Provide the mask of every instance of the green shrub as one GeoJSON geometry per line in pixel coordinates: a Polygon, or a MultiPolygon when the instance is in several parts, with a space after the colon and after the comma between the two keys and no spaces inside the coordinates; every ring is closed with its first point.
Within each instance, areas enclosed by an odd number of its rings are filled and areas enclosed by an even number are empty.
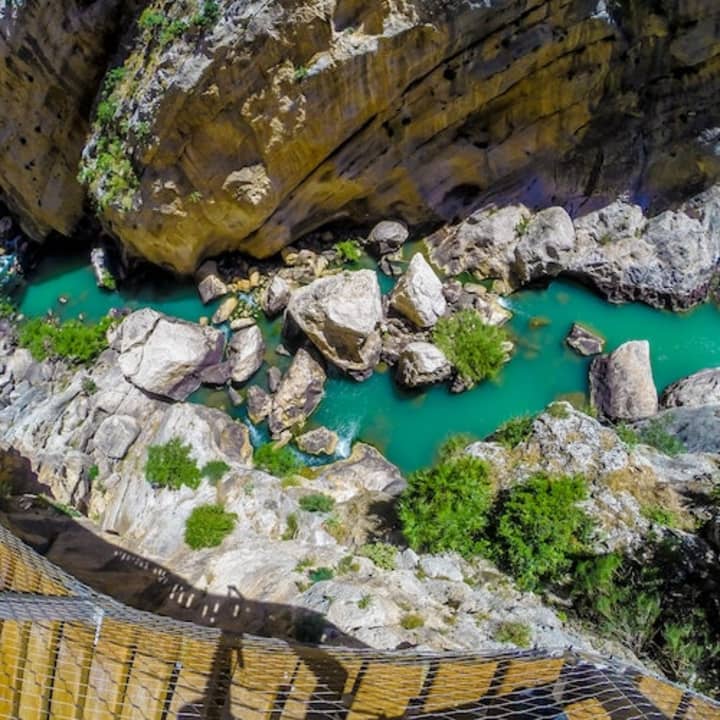
{"type": "Polygon", "coordinates": [[[518,237],[523,237],[526,233],[530,224],[531,220],[531,216],[523,214],[518,222],[515,226],[515,232],[518,237]]]}
{"type": "Polygon", "coordinates": [[[680,526],[680,520],[675,512],[659,505],[646,505],[641,508],[641,514],[650,521],[659,525],[670,528],[676,528],[680,526]]]}
{"type": "Polygon", "coordinates": [[[111,99],[105,99],[100,102],[97,107],[96,118],[99,124],[104,127],[112,123],[118,111],[118,101],[111,99]]]}
{"type": "Polygon", "coordinates": [[[146,479],[154,486],[175,489],[185,486],[195,489],[200,485],[201,473],[196,462],[190,455],[191,447],[183,444],[180,438],[174,437],[164,445],[153,445],[148,448],[148,455],[145,470],[146,479]]]}
{"type": "Polygon", "coordinates": [[[435,553],[448,550],[471,556],[482,552],[486,547],[484,536],[493,495],[488,464],[482,460],[469,456],[460,456],[450,460],[441,461],[434,467],[413,472],[408,479],[408,486],[400,499],[398,511],[405,537],[413,549],[435,553]]]}
{"type": "Polygon", "coordinates": [[[501,444],[508,449],[512,449],[521,443],[525,441],[531,436],[535,417],[530,415],[523,415],[511,419],[502,424],[490,437],[501,444]]]}
{"type": "Polygon", "coordinates": [[[369,594],[365,594],[360,599],[357,604],[359,609],[366,609],[370,607],[373,601],[373,597],[369,594]]]}
{"type": "Polygon", "coordinates": [[[308,571],[308,576],[312,584],[314,584],[318,582],[330,580],[334,577],[334,573],[332,569],[327,567],[319,567],[308,571]]]}
{"type": "Polygon", "coordinates": [[[403,628],[407,630],[417,629],[424,626],[424,619],[420,615],[413,613],[407,613],[402,616],[400,623],[403,628]]]}
{"type": "Polygon", "coordinates": [[[273,443],[267,443],[255,449],[254,454],[254,462],[257,467],[275,476],[283,478],[296,472],[300,469],[301,464],[297,457],[288,446],[284,446],[277,449],[273,443]]]}
{"type": "Polygon", "coordinates": [[[166,21],[165,15],[161,12],[147,7],[141,14],[138,20],[138,24],[142,29],[150,31],[158,27],[161,27],[166,21]]]}
{"type": "Polygon", "coordinates": [[[553,402],[548,406],[547,411],[550,416],[557,419],[565,419],[569,417],[569,411],[564,403],[553,402]]]}
{"type": "Polygon", "coordinates": [[[362,250],[356,240],[344,240],[335,244],[334,248],[343,262],[351,263],[356,262],[362,257],[362,250]]]}
{"type": "Polygon", "coordinates": [[[114,321],[107,317],[94,324],[90,323],[86,324],[78,320],[68,320],[62,323],[42,318],[33,318],[25,321],[20,328],[18,338],[19,345],[28,349],[36,360],[43,360],[49,358],[61,358],[77,363],[84,363],[95,359],[107,346],[106,331],[114,321]]]}
{"type": "Polygon", "coordinates": [[[655,418],[648,421],[640,430],[638,434],[641,442],[651,446],[664,453],[670,456],[674,456],[685,451],[685,446],[678,438],[668,432],[668,420],[665,418],[655,418]]]}
{"type": "Polygon", "coordinates": [[[309,512],[330,512],[333,508],[335,503],[333,498],[321,493],[313,493],[300,498],[299,503],[300,508],[309,512]]]}
{"type": "Polygon", "coordinates": [[[589,516],[576,505],[588,495],[584,478],[567,476],[555,477],[538,473],[522,484],[514,487],[500,500],[492,533],[493,553],[499,562],[513,574],[519,587],[525,590],[536,590],[544,585],[558,582],[571,567],[575,558],[585,551],[592,526],[589,516]]]}
{"type": "Polygon", "coordinates": [[[463,455],[465,450],[474,440],[470,435],[461,433],[449,437],[441,445],[437,453],[439,462],[444,462],[453,460],[463,455]]]}
{"type": "Polygon", "coordinates": [[[81,386],[83,391],[86,395],[90,395],[94,394],[97,390],[97,385],[93,379],[89,377],[82,378],[81,386]]]}
{"type": "Polygon", "coordinates": [[[215,461],[210,461],[204,465],[201,471],[202,476],[207,477],[211,484],[216,485],[230,469],[230,466],[222,460],[213,460],[215,461]]]}
{"type": "Polygon", "coordinates": [[[15,304],[8,298],[0,295],[0,319],[7,319],[12,318],[16,314],[17,310],[15,304]]]}
{"type": "Polygon", "coordinates": [[[500,624],[494,634],[494,639],[499,642],[512,644],[518,647],[525,648],[530,646],[531,642],[531,630],[529,626],[520,622],[505,621],[500,624]]]}
{"type": "Polygon", "coordinates": [[[286,541],[296,539],[299,529],[298,521],[296,513],[290,513],[286,518],[286,528],[282,535],[281,539],[286,541]]]}
{"type": "Polygon", "coordinates": [[[396,566],[397,548],[387,543],[369,543],[364,545],[359,549],[358,554],[368,558],[378,567],[385,570],[394,570],[396,566]]]}
{"type": "Polygon", "coordinates": [[[201,6],[200,12],[196,13],[193,17],[192,21],[194,25],[202,28],[206,28],[216,23],[220,14],[219,4],[214,0],[203,0],[201,6]]]}
{"type": "Polygon", "coordinates": [[[308,75],[309,71],[307,67],[303,65],[295,67],[294,74],[294,79],[298,82],[302,81],[308,75]]]}
{"type": "Polygon", "coordinates": [[[234,529],[237,516],[233,513],[227,513],[221,505],[208,504],[197,507],[193,510],[187,521],[184,538],[187,545],[193,549],[216,547],[220,545],[225,537],[234,529]]]}
{"type": "Polygon", "coordinates": [[[637,445],[640,441],[638,434],[633,428],[624,423],[621,423],[615,427],[615,431],[621,441],[631,449],[637,445]]]}
{"type": "Polygon", "coordinates": [[[508,338],[506,331],[497,327],[485,325],[477,312],[471,309],[464,309],[447,318],[440,318],[433,329],[433,341],[445,354],[466,382],[475,383],[496,376],[505,361],[506,355],[502,345],[508,338]]]}
{"type": "Polygon", "coordinates": [[[88,481],[92,482],[98,478],[99,474],[99,467],[95,464],[88,469],[87,475],[88,481]]]}
{"type": "Polygon", "coordinates": [[[337,575],[343,575],[359,571],[360,567],[352,555],[347,555],[342,558],[339,562],[337,566],[337,575]]]}
{"type": "Polygon", "coordinates": [[[189,29],[190,25],[186,20],[180,19],[176,19],[166,23],[162,28],[159,37],[159,42],[164,45],[181,36],[189,29]]]}

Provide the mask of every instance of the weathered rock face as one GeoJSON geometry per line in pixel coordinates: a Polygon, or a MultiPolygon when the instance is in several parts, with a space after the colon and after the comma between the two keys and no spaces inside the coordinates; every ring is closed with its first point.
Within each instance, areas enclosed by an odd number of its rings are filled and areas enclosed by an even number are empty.
{"type": "Polygon", "coordinates": [[[720,405],[720,367],[703,370],[681,379],[667,387],[662,394],[660,403],[663,408],[680,407],[696,407],[704,405],[720,405]]]}
{"type": "Polygon", "coordinates": [[[183,400],[200,387],[202,372],[207,368],[217,365],[222,359],[225,342],[224,334],[216,330],[166,316],[147,308],[131,314],[119,326],[113,340],[113,347],[119,351],[118,364],[125,378],[138,387],[150,393],[176,400],[183,400]]]}
{"type": "Polygon", "coordinates": [[[421,254],[417,253],[413,257],[406,271],[397,283],[390,298],[391,307],[409,319],[419,328],[425,328],[432,327],[445,312],[447,307],[447,303],[443,294],[442,284],[430,266],[421,254]]]}
{"type": "MultiPolygon", "coordinates": [[[[220,1],[218,20],[161,43],[161,29],[135,29],[125,66],[130,70],[114,91],[115,117],[97,126],[85,152],[85,179],[91,195],[99,201],[106,226],[135,252],[185,272],[193,271],[200,257],[235,247],[264,258],[312,228],[342,216],[364,221],[398,218],[411,223],[455,217],[477,198],[523,194],[531,177],[534,202],[574,200],[598,192],[640,188],[649,199],[672,197],[676,189],[701,185],[718,173],[713,126],[717,125],[720,82],[716,2],[616,3],[554,3],[545,0],[470,2],[466,0],[357,3],[344,0],[220,1]],[[114,139],[111,164],[96,163],[114,139]]],[[[34,1],[20,15],[22,32],[39,39],[56,71],[47,93],[73,104],[73,113],[52,124],[73,135],[73,152],[60,162],[70,180],[89,112],[84,75],[56,61],[71,53],[72,39],[92,34],[91,48],[103,48],[103,33],[66,31],[69,13],[59,5],[45,19],[34,1]]],[[[18,97],[46,98],[30,81],[42,63],[30,53],[29,72],[3,66],[1,79],[12,78],[8,99],[17,109],[12,128],[28,140],[13,173],[3,173],[6,193],[22,199],[28,218],[36,215],[38,195],[21,178],[27,161],[43,162],[37,185],[46,187],[55,170],[56,139],[33,130],[34,120],[18,97]]],[[[163,6],[158,0],[147,5],[170,21],[188,18],[182,5],[163,6]]],[[[82,57],[91,68],[97,57],[90,52],[82,57]]],[[[87,15],[114,3],[90,5],[87,15]]],[[[75,188],[74,209],[81,205],[75,188]]]]}
{"type": "Polygon", "coordinates": [[[608,355],[595,358],[591,364],[589,376],[591,403],[603,415],[613,420],[633,421],[649,417],[655,414],[658,408],[658,398],[652,374],[648,341],[631,341],[625,343],[608,355]]]}
{"type": "Polygon", "coordinates": [[[332,455],[336,450],[339,439],[335,432],[325,427],[320,427],[309,431],[301,435],[296,438],[296,443],[299,449],[304,452],[315,455],[332,455]]]}
{"type": "Polygon", "coordinates": [[[242,383],[248,380],[262,366],[266,346],[260,328],[256,325],[251,325],[236,332],[228,345],[228,355],[231,366],[231,380],[236,383],[242,383]]]}
{"type": "Polygon", "coordinates": [[[568,345],[579,354],[585,356],[589,356],[601,353],[604,347],[605,341],[604,339],[579,323],[574,323],[565,339],[568,345]]]}
{"type": "Polygon", "coordinates": [[[442,351],[436,346],[431,343],[423,342],[412,342],[405,347],[399,357],[397,371],[397,378],[400,383],[408,387],[414,387],[443,381],[449,378],[452,370],[452,366],[442,351]]]}
{"type": "Polygon", "coordinates": [[[369,270],[360,270],[319,279],[293,292],[287,307],[287,315],[290,321],[306,335],[327,359],[343,370],[365,373],[371,370],[379,361],[381,346],[380,336],[377,328],[383,316],[380,292],[376,274],[369,270]]]}
{"type": "Polygon", "coordinates": [[[52,230],[69,235],[83,212],[84,191],[76,178],[83,145],[90,128],[89,111],[103,75],[124,10],[131,12],[139,3],[116,0],[99,0],[91,3],[75,0],[59,3],[49,3],[38,0],[26,0],[16,3],[3,3],[0,9],[0,150],[0,191],[5,201],[18,215],[24,230],[39,240],[52,230]]]}

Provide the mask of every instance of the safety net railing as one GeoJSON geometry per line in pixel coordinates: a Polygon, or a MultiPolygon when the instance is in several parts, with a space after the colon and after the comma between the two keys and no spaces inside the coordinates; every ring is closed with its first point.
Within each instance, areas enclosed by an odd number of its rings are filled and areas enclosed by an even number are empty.
{"type": "Polygon", "coordinates": [[[495,718],[575,720],[605,719],[720,720],[720,705],[635,668],[570,650],[480,653],[432,653],[312,646],[230,633],[131,609],[87,587],[29,548],[0,525],[0,718],[145,719],[149,720],[235,718],[245,720],[412,718],[495,718]]]}

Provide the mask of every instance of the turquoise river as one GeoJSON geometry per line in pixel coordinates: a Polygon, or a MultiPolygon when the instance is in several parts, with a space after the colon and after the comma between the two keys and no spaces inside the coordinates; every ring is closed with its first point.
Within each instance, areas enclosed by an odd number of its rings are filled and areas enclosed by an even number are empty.
{"type": "MultiPolygon", "coordinates": [[[[342,437],[340,453],[347,453],[351,441],[362,440],[373,443],[405,472],[430,463],[439,444],[449,435],[461,432],[483,438],[507,419],[522,414],[538,412],[559,396],[586,393],[588,362],[565,347],[564,338],[572,322],[580,321],[601,332],[606,338],[608,351],[630,339],[646,339],[650,341],[655,380],[659,389],[685,375],[707,367],[720,366],[720,310],[711,303],[679,315],[637,304],[615,305],[606,302],[588,290],[568,281],[556,281],[545,289],[520,291],[506,300],[515,315],[509,325],[518,346],[515,354],[495,381],[486,382],[471,391],[458,395],[450,394],[444,386],[412,393],[398,389],[389,372],[378,372],[362,384],[332,374],[326,386],[326,396],[311,422],[334,428],[342,437]],[[544,317],[547,323],[530,323],[530,319],[544,317]]],[[[18,297],[19,309],[27,316],[43,315],[51,308],[62,317],[74,317],[83,312],[88,319],[98,319],[112,307],[153,307],[167,314],[194,321],[212,313],[212,307],[202,306],[192,282],[167,279],[161,282],[129,284],[113,294],[97,289],[85,258],[46,256],[18,297]],[[62,294],[69,300],[64,306],[57,302],[62,294]]],[[[263,324],[268,342],[268,361],[284,366],[288,359],[275,356],[274,349],[280,339],[280,323],[263,324]]],[[[202,390],[192,400],[228,408],[225,392],[202,390]]],[[[253,433],[255,443],[266,438],[261,428],[253,433]]],[[[245,420],[243,406],[229,411],[245,420]]],[[[384,290],[390,289],[386,278],[381,278],[384,290]]],[[[262,371],[254,381],[265,383],[262,371]]]]}

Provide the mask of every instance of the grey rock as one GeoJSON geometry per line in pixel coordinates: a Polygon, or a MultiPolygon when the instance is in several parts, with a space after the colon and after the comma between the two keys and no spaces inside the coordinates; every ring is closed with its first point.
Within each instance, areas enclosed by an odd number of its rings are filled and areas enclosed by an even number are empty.
{"type": "Polygon", "coordinates": [[[130,447],[140,433],[140,426],[134,418],[126,415],[114,415],[107,418],[99,425],[94,437],[95,448],[110,459],[119,460],[125,457],[130,447]]]}
{"type": "Polygon", "coordinates": [[[215,325],[227,322],[238,305],[238,299],[234,295],[226,298],[222,301],[213,315],[211,321],[215,325]]]}
{"type": "Polygon", "coordinates": [[[242,405],[245,401],[244,396],[237,390],[231,386],[227,386],[227,391],[228,397],[233,407],[238,407],[242,405]]]}
{"type": "Polygon", "coordinates": [[[21,383],[30,373],[34,363],[32,355],[29,350],[22,348],[17,348],[7,360],[7,369],[15,383],[21,383]]]}
{"type": "Polygon", "coordinates": [[[425,328],[432,327],[445,312],[447,308],[447,303],[443,294],[443,287],[439,279],[421,253],[416,253],[413,257],[407,270],[396,284],[390,298],[391,307],[409,319],[419,328],[425,328]]]}
{"type": "Polygon", "coordinates": [[[381,327],[382,331],[382,350],[381,357],[384,362],[391,366],[396,364],[404,348],[410,343],[428,340],[428,333],[425,331],[420,331],[411,323],[403,318],[399,318],[391,317],[386,319],[381,327]]]}
{"type": "Polygon", "coordinates": [[[589,356],[598,354],[603,352],[605,342],[604,338],[593,332],[579,323],[574,323],[564,341],[579,354],[583,356],[589,356]]]}
{"type": "Polygon", "coordinates": [[[520,285],[539,279],[556,276],[566,269],[572,258],[572,254],[575,248],[575,230],[571,219],[564,209],[557,207],[550,207],[534,215],[527,224],[518,231],[519,240],[515,250],[515,257],[513,265],[513,273],[517,278],[520,285]]]}
{"type": "Polygon", "coordinates": [[[217,263],[211,260],[207,260],[201,265],[196,272],[195,277],[199,294],[203,303],[206,304],[213,300],[226,295],[229,291],[227,286],[220,276],[218,270],[217,263]]]}
{"type": "Polygon", "coordinates": [[[709,404],[700,406],[675,407],[663,411],[646,421],[635,425],[636,429],[641,429],[649,423],[659,423],[664,432],[677,438],[682,444],[687,452],[694,453],[713,453],[720,454],[720,404],[709,404]]]}
{"type": "Polygon", "coordinates": [[[324,427],[319,427],[296,437],[296,444],[301,451],[314,455],[332,455],[336,450],[339,439],[336,433],[324,427]]]}
{"type": "Polygon", "coordinates": [[[696,407],[704,405],[715,405],[720,404],[720,368],[712,368],[703,370],[681,379],[670,385],[663,391],[660,401],[661,407],[666,408],[685,406],[686,407],[696,407]]]}
{"type": "Polygon", "coordinates": [[[200,380],[203,385],[218,386],[225,385],[230,379],[232,367],[230,362],[226,361],[204,368],[200,375],[200,380]]]}
{"type": "Polygon", "coordinates": [[[231,380],[235,383],[243,383],[253,376],[262,365],[266,348],[260,328],[256,325],[252,325],[235,332],[228,346],[228,359],[231,365],[231,380]]]}
{"type": "Polygon", "coordinates": [[[112,345],[119,353],[118,364],[125,378],[144,391],[176,400],[184,400],[201,385],[200,377],[205,368],[218,364],[222,359],[225,340],[221,332],[189,322],[167,317],[153,310],[146,308],[133,313],[123,320],[115,333],[112,345]]]}
{"type": "Polygon", "coordinates": [[[309,285],[293,292],[287,307],[286,320],[303,332],[328,360],[343,370],[361,373],[371,371],[379,360],[381,348],[380,336],[377,328],[383,317],[380,291],[376,274],[369,269],[353,272],[347,272],[316,280],[309,285]]]}
{"type": "Polygon", "coordinates": [[[306,350],[300,348],[283,378],[277,391],[273,397],[271,413],[269,419],[269,427],[273,436],[278,436],[284,431],[298,425],[302,425],[317,407],[324,396],[324,386],[326,378],[326,374],[320,363],[306,350]]]}
{"type": "Polygon", "coordinates": [[[425,342],[412,342],[406,346],[400,355],[397,367],[397,378],[400,383],[408,387],[415,387],[444,381],[450,377],[452,369],[450,362],[439,348],[431,343],[425,342]]]}
{"type": "Polygon", "coordinates": [[[269,368],[267,374],[268,390],[269,388],[270,393],[275,393],[278,389],[280,385],[282,378],[282,374],[281,370],[277,367],[273,366],[274,367],[269,368]]]}
{"type": "Polygon", "coordinates": [[[612,420],[634,421],[654,415],[658,408],[658,400],[651,367],[648,341],[630,341],[622,345],[608,355],[595,358],[591,364],[589,376],[591,403],[602,415],[612,420]]]}
{"type": "Polygon", "coordinates": [[[291,291],[290,287],[284,278],[276,274],[272,279],[268,286],[263,298],[263,309],[268,317],[274,317],[284,310],[290,300],[291,291]]]}
{"type": "Polygon", "coordinates": [[[463,573],[456,560],[452,555],[443,555],[441,556],[425,556],[420,559],[419,564],[423,572],[430,578],[445,579],[455,582],[462,582],[463,578],[463,573]]]}
{"type": "Polygon", "coordinates": [[[272,398],[263,390],[257,386],[250,386],[247,391],[246,398],[249,419],[255,424],[259,423],[266,418],[270,414],[272,407],[272,398]]]}
{"type": "Polygon", "coordinates": [[[407,227],[402,223],[394,221],[382,221],[374,226],[369,235],[367,243],[370,250],[379,255],[386,255],[395,252],[400,249],[407,239],[409,235],[407,227]]]}

